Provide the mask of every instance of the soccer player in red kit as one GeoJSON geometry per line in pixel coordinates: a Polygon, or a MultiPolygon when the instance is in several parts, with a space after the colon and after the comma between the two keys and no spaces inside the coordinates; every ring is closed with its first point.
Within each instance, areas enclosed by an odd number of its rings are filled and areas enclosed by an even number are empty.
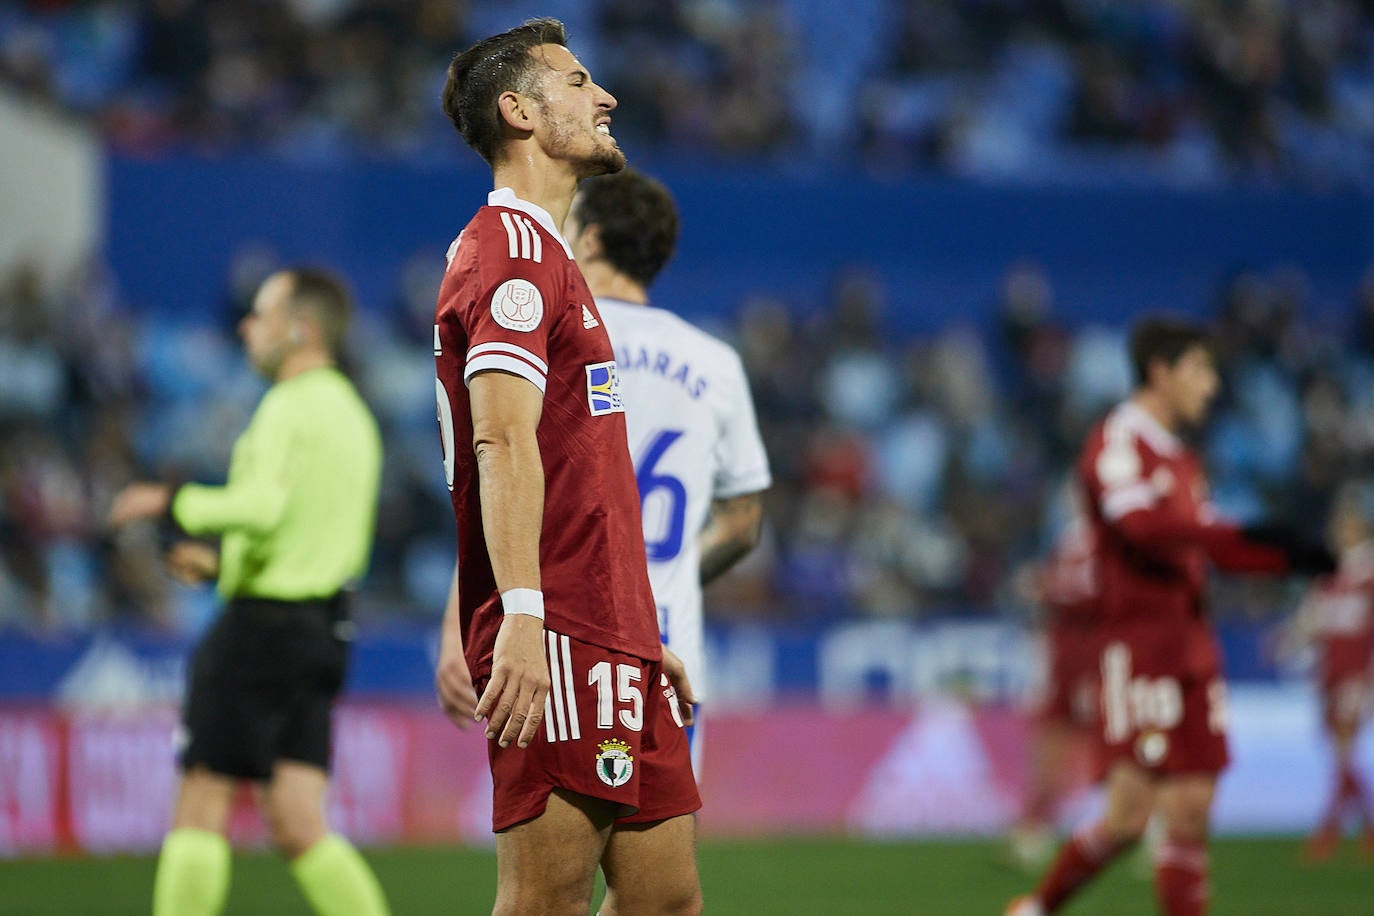
{"type": "Polygon", "coordinates": [[[1042,867],[1052,850],[1055,806],[1064,793],[1070,762],[1091,741],[1099,703],[1098,677],[1100,616],[1098,605],[1098,581],[1092,528],[1081,512],[1081,499],[1074,498],[1074,513],[1033,578],[1034,601],[1044,612],[1045,689],[1031,725],[1029,779],[1022,816],[1011,837],[1011,855],[1021,867],[1042,867]]]}
{"type": "Polygon", "coordinates": [[[1217,777],[1227,765],[1225,693],[1219,645],[1205,615],[1205,580],[1209,563],[1231,571],[1278,572],[1321,561],[1269,528],[1262,538],[1214,516],[1200,459],[1179,435],[1203,421],[1219,383],[1206,333],[1190,322],[1150,317],[1134,327],[1129,347],[1137,386],[1132,398],[1115,408],[1088,437],[1076,467],[1096,540],[1102,618],[1100,752],[1106,779],[1105,809],[1100,819],[1073,834],[1033,894],[1011,902],[1008,916],[1053,913],[1076,891],[1143,834],[1153,813],[1162,820],[1164,835],[1155,854],[1155,888],[1160,911],[1168,916],[1199,916],[1208,904],[1206,839],[1217,777]]]}
{"type": "Polygon", "coordinates": [[[434,337],[440,426],[458,533],[456,597],[446,613],[437,679],[445,708],[461,708],[462,700],[445,694],[445,672],[466,664],[479,697],[475,715],[487,720],[498,872],[495,914],[587,913],[599,864],[624,913],[696,914],[701,910],[692,814],[700,807],[684,726],[690,719],[690,693],[680,662],[661,648],[613,350],[591,294],[560,231],[580,179],[624,168],[625,158],[608,129],[616,103],[569,50],[561,22],[542,18],[485,40],[453,58],[443,96],[444,108],[463,137],[492,167],[495,190],[449,249],[449,264],[439,292],[434,337]]]}
{"type": "Polygon", "coordinates": [[[1343,817],[1351,807],[1363,823],[1364,849],[1374,854],[1374,814],[1366,788],[1357,771],[1354,755],[1358,732],[1371,707],[1371,670],[1374,651],[1374,533],[1358,499],[1348,498],[1338,501],[1328,525],[1328,541],[1340,560],[1336,573],[1314,582],[1294,617],[1285,642],[1290,650],[1300,643],[1313,645],[1317,655],[1317,674],[1325,727],[1337,758],[1331,795],[1323,817],[1308,844],[1308,856],[1318,862],[1329,858],[1340,843],[1343,817]]]}

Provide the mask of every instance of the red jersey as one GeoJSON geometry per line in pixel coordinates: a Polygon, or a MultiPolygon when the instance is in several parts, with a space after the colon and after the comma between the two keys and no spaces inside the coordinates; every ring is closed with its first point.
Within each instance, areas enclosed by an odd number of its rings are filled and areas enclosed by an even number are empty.
{"type": "Polygon", "coordinates": [[[1075,518],[1063,531],[1046,560],[1039,578],[1039,588],[1042,600],[1049,612],[1048,624],[1052,627],[1061,625],[1088,626],[1098,622],[1098,610],[1097,601],[1099,589],[1093,530],[1084,518],[1075,518]]]}
{"type": "Polygon", "coordinates": [[[1366,677],[1371,666],[1371,656],[1374,652],[1374,541],[1367,541],[1342,554],[1337,572],[1314,583],[1300,610],[1304,629],[1310,634],[1318,651],[1321,681],[1329,688],[1344,680],[1366,677]]]}
{"type": "Polygon", "coordinates": [[[1235,571],[1282,571],[1287,558],[1275,548],[1247,543],[1235,525],[1217,519],[1209,501],[1204,471],[1195,453],[1132,400],[1117,406],[1088,437],[1076,468],[1088,502],[1088,510],[1098,549],[1101,608],[1107,627],[1144,621],[1171,629],[1203,616],[1207,562],[1235,571]]]}
{"type": "Polygon", "coordinates": [[[537,435],[545,482],[539,566],[548,628],[589,644],[654,662],[662,657],[656,612],[648,577],[635,474],[631,461],[613,351],[592,297],[567,245],[547,212],[504,189],[495,190],[452,245],[436,308],[434,345],[445,468],[457,523],[459,603],[466,657],[474,680],[489,675],[494,644],[503,614],[484,535],[467,383],[476,372],[497,370],[519,375],[538,387],[545,397],[537,435]]]}

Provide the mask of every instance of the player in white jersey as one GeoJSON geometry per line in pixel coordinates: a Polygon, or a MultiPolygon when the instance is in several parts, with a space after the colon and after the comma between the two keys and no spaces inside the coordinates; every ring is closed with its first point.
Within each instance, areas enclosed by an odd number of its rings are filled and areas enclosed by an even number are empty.
{"type": "MultiPolygon", "coordinates": [[[[761,493],[772,483],[741,359],[730,346],[667,311],[649,306],[647,288],[674,251],[678,224],[675,202],[664,185],[630,169],[582,182],[563,228],[616,352],[629,441],[640,493],[649,570],[663,641],[684,661],[697,701],[706,703],[710,686],[703,655],[703,586],[740,560],[758,541],[762,520],[761,493]]],[[[700,715],[692,736],[694,767],[700,771],[700,715]]]]}

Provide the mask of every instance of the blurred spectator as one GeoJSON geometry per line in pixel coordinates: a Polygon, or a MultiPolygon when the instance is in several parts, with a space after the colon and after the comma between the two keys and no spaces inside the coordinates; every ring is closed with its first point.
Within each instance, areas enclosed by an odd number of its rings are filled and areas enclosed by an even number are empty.
{"type": "MultiPolygon", "coordinates": [[[[602,83],[620,95],[616,132],[636,147],[831,162],[850,158],[882,172],[917,167],[1012,179],[1085,180],[1134,174],[1187,184],[1248,180],[1368,187],[1374,180],[1374,56],[1370,52],[1374,7],[1360,0],[1139,0],[1129,3],[1005,0],[959,3],[900,0],[675,0],[649,5],[622,0],[560,0],[536,11],[566,17],[602,83]]],[[[94,117],[118,148],[261,146],[305,158],[381,153],[429,158],[458,154],[433,101],[450,56],[476,35],[534,12],[529,4],[486,5],[438,0],[164,0],[55,3],[30,1],[0,16],[0,79],[31,98],[94,117]]]]}
{"type": "MultiPolygon", "coordinates": [[[[1138,0],[1122,4],[1097,0],[861,0],[839,5],[811,0],[565,0],[546,9],[576,22],[591,68],[620,98],[615,131],[628,142],[684,156],[719,154],[810,164],[861,163],[885,172],[930,169],[1017,181],[1282,182],[1285,186],[1368,187],[1374,182],[1374,4],[1352,0],[1138,0]]],[[[1121,326],[1071,326],[1057,312],[1055,280],[1042,264],[1016,259],[1005,268],[988,323],[904,340],[891,332],[883,282],[863,264],[842,269],[815,315],[763,293],[740,303],[734,328],[774,468],[767,541],[734,585],[743,614],[791,619],[994,612],[1007,606],[1013,569],[1042,550],[1051,497],[1088,426],[1130,387],[1121,326]]],[[[140,618],[168,627],[193,627],[205,605],[161,576],[156,531],[134,528],[112,541],[94,526],[113,490],[137,474],[200,476],[218,474],[261,389],[232,338],[248,294],[278,261],[272,249],[249,244],[234,257],[217,322],[179,324],[139,318],[95,259],[49,289],[35,263],[21,263],[0,277],[0,622],[50,628],[140,618]]],[[[26,3],[0,10],[0,80],[14,91],[94,120],[117,150],[258,148],[297,158],[459,156],[434,102],[449,59],[488,18],[521,17],[531,3],[478,4],[448,0],[155,0],[26,3]]],[[[1346,327],[1308,324],[1309,284],[1298,271],[1239,272],[1217,288],[1215,331],[1227,389],[1203,444],[1221,509],[1241,519],[1285,515],[1318,530],[1325,501],[1345,482],[1374,475],[1374,268],[1353,291],[1346,327]]],[[[362,611],[438,616],[446,593],[453,544],[434,432],[429,330],[441,263],[425,252],[401,265],[393,308],[358,316],[367,356],[351,368],[383,427],[387,453],[375,560],[362,611]]],[[[1261,615],[1279,599],[1263,582],[1225,590],[1222,610],[1261,615]]]]}

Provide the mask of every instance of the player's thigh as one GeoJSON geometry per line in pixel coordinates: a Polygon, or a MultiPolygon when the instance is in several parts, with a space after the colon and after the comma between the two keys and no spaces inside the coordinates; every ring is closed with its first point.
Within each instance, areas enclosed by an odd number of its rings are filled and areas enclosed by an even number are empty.
{"type": "Polygon", "coordinates": [[[1103,818],[1103,823],[1108,832],[1116,839],[1124,841],[1139,836],[1145,830],[1156,801],[1156,782],[1154,777],[1144,769],[1126,760],[1119,760],[1112,765],[1106,776],[1103,818]]]}
{"type": "Polygon", "coordinates": [[[527,916],[586,915],[590,906],[596,868],[610,835],[617,807],[614,803],[555,788],[550,794],[541,814],[499,832],[496,836],[497,872],[497,894],[494,914],[527,916]]]}
{"type": "Polygon", "coordinates": [[[695,914],[701,912],[701,893],[696,862],[696,823],[694,815],[683,815],[651,824],[617,824],[608,841],[601,863],[606,877],[609,898],[617,916],[642,916],[668,914],[695,914]]]}
{"type": "Polygon", "coordinates": [[[237,783],[236,779],[213,772],[203,766],[196,766],[183,773],[179,781],[172,819],[173,828],[193,828],[221,833],[225,831],[237,783]]]}
{"type": "Polygon", "coordinates": [[[1162,781],[1157,791],[1157,808],[1164,822],[1167,834],[1178,839],[1199,841],[1206,837],[1209,828],[1211,807],[1215,794],[1216,776],[1209,773],[1173,775],[1162,781]]]}

